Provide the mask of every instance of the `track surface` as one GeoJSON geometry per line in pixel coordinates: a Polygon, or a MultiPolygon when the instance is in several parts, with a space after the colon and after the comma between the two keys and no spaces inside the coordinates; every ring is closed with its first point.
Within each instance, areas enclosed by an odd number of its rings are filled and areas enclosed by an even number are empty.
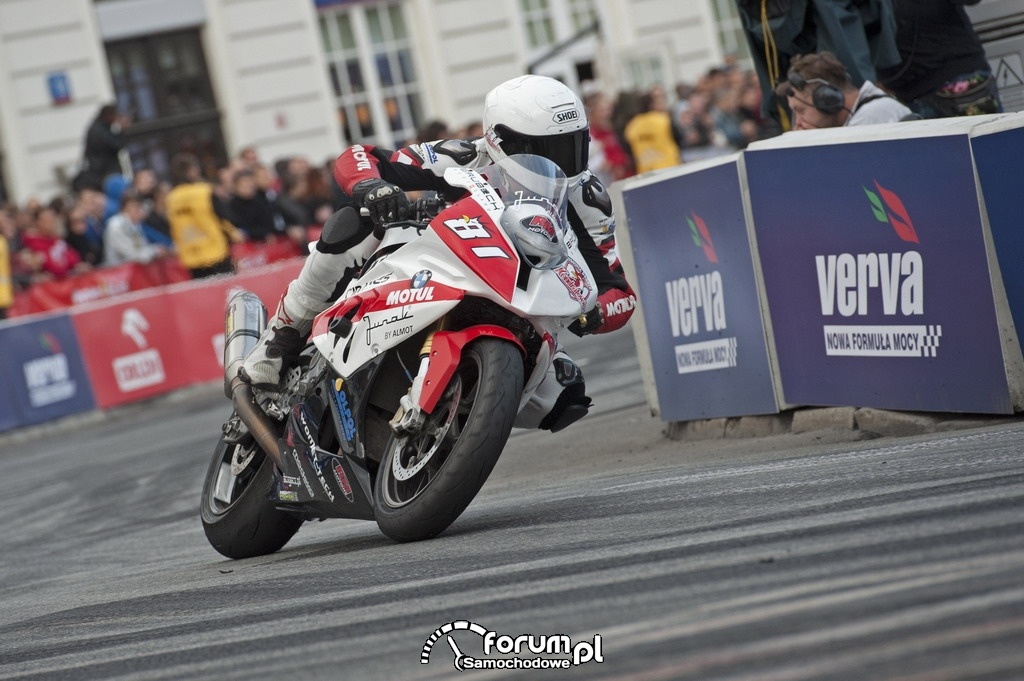
{"type": "MultiPolygon", "coordinates": [[[[201,480],[227,406],[216,385],[126,409],[97,420],[1,439],[0,679],[367,679],[536,678],[763,681],[808,679],[938,681],[1024,678],[1024,426],[1008,424],[927,437],[850,442],[850,433],[786,435],[746,441],[670,442],[661,435],[662,424],[646,412],[631,336],[621,333],[570,348],[585,366],[596,414],[560,433],[517,432],[480,496],[450,530],[433,541],[399,546],[383,537],[372,523],[341,521],[307,524],[284,550],[273,556],[234,562],[223,559],[206,544],[197,513],[201,480]],[[562,671],[457,672],[448,636],[439,637],[426,665],[419,662],[425,642],[437,629],[456,621],[470,621],[500,636],[568,634],[573,645],[600,640],[603,659],[562,671]]],[[[466,656],[485,657],[480,634],[456,629],[450,638],[466,656]]],[[[487,657],[511,660],[493,649],[487,657]]]]}

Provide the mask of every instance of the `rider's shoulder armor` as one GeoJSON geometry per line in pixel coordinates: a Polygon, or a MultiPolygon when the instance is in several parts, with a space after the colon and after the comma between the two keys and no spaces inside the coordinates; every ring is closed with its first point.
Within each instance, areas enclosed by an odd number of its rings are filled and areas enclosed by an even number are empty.
{"type": "Polygon", "coordinates": [[[569,180],[569,199],[588,232],[598,245],[611,238],[615,231],[615,222],[611,199],[606,187],[591,171],[587,170],[569,180]]]}

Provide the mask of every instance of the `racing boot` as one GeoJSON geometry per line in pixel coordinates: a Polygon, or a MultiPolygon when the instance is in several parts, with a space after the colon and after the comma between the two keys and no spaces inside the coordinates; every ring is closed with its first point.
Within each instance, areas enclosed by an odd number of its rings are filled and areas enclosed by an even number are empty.
{"type": "Polygon", "coordinates": [[[521,428],[536,428],[558,432],[587,414],[593,400],[586,395],[585,382],[582,372],[573,360],[562,350],[558,349],[555,353],[552,363],[533,396],[520,412],[514,425],[521,428]]]}
{"type": "Polygon", "coordinates": [[[278,385],[283,374],[294,365],[308,337],[316,311],[297,306],[294,300],[289,301],[289,294],[287,290],[280,300],[275,313],[268,321],[268,325],[255,347],[244,360],[239,370],[239,377],[256,387],[270,390],[278,385]]]}

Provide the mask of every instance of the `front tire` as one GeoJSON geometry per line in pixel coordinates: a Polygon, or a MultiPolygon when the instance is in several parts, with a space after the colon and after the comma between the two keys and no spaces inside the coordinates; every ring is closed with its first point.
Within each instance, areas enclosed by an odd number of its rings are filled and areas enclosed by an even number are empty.
{"type": "Polygon", "coordinates": [[[374,506],[378,526],[385,535],[398,541],[412,541],[430,538],[444,531],[467,507],[482,487],[504,448],[517,414],[523,388],[524,372],[521,354],[512,343],[485,337],[465,347],[459,366],[441,398],[419,435],[400,438],[393,434],[389,439],[375,481],[374,506]]]}
{"type": "Polygon", "coordinates": [[[273,485],[273,460],[265,454],[251,438],[241,444],[228,444],[222,437],[218,443],[204,482],[201,501],[201,518],[206,535],[211,545],[220,553],[229,558],[237,559],[269,554],[277,551],[295,535],[303,521],[301,517],[278,509],[266,498],[273,485]],[[242,462],[247,456],[252,458],[237,476],[231,470],[232,461],[242,462]]]}

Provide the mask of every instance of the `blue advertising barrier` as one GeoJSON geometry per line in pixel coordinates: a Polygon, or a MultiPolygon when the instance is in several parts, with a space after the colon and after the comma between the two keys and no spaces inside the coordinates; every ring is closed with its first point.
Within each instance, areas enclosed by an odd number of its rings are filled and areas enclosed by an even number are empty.
{"type": "Polygon", "coordinates": [[[1017,330],[1024,329],[1024,269],[1021,265],[1024,252],[1024,191],[1022,186],[1021,165],[1024,154],[1024,114],[1019,113],[999,118],[990,125],[980,126],[972,131],[971,145],[998,261],[1012,318],[1017,330]]]}
{"type": "MultiPolygon", "coordinates": [[[[0,383],[0,433],[5,431],[21,426],[21,415],[17,409],[12,386],[12,381],[7,378],[11,375],[0,357],[0,375],[3,379],[0,383]]],[[[0,339],[0,348],[2,348],[2,339],[0,339]]]]}
{"type": "Polygon", "coordinates": [[[772,413],[779,410],[769,356],[747,226],[737,154],[723,158],[631,180],[621,183],[622,221],[632,259],[624,258],[638,294],[660,415],[665,421],[772,413]]]}
{"type": "Polygon", "coordinates": [[[1013,413],[1014,407],[1007,365],[1020,362],[1015,339],[1003,333],[991,280],[989,257],[968,132],[974,123],[922,121],[882,126],[793,133],[751,147],[745,154],[752,217],[776,345],[783,395],[788,402],[797,404],[867,406],[905,410],[1013,413]]]}
{"type": "Polygon", "coordinates": [[[16,426],[30,425],[93,409],[95,405],[92,389],[70,318],[65,313],[24,322],[14,321],[0,325],[0,362],[6,390],[11,396],[13,412],[18,415],[16,426]]]}

